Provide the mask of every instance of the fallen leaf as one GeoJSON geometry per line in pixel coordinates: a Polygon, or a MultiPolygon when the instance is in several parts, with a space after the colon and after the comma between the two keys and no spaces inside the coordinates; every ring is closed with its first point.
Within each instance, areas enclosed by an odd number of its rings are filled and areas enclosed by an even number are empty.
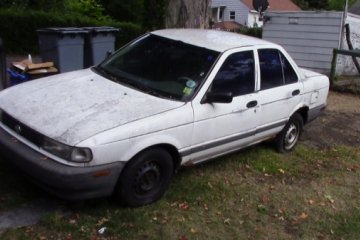
{"type": "Polygon", "coordinates": [[[309,198],[308,202],[311,206],[312,205],[316,202],[314,200],[310,199],[309,198]]]}
{"type": "Polygon", "coordinates": [[[188,210],[189,208],[189,206],[187,202],[184,202],[179,204],[179,208],[182,210],[188,210]]]}
{"type": "Polygon", "coordinates": [[[224,220],[224,224],[226,224],[230,225],[230,218],[228,218],[224,220]]]}
{"type": "Polygon", "coordinates": [[[101,218],[97,223],[97,224],[95,225],[100,226],[108,222],[110,220],[106,218],[101,218]]]}
{"type": "Polygon", "coordinates": [[[308,214],[304,212],[300,214],[299,219],[305,220],[304,219],[308,218],[308,214]]]}

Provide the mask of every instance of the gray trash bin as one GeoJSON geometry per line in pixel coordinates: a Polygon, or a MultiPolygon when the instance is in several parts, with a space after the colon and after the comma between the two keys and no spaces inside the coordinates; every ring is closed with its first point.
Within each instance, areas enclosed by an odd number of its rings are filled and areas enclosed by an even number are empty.
{"type": "Polygon", "coordinates": [[[85,46],[84,59],[85,67],[89,67],[98,64],[104,60],[107,56],[109,52],[113,52],[115,46],[116,34],[119,30],[113,27],[109,27],[103,26],[105,27],[87,27],[83,29],[88,31],[85,38],[85,46]]]}
{"type": "Polygon", "coordinates": [[[0,90],[1,90],[7,87],[8,85],[6,71],[6,60],[5,49],[3,45],[2,39],[0,37],[0,90]]]}
{"type": "Polygon", "coordinates": [[[43,61],[53,61],[59,72],[66,72],[85,68],[84,67],[84,36],[88,31],[81,28],[46,28],[37,30],[38,37],[41,57],[43,61]]]}

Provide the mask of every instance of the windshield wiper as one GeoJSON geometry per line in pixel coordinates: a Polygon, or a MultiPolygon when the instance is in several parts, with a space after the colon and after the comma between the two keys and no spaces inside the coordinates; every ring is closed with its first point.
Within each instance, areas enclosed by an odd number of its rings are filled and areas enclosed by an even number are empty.
{"type": "Polygon", "coordinates": [[[123,82],[122,78],[119,77],[113,73],[104,68],[99,66],[96,66],[92,68],[94,70],[99,74],[108,79],[115,82],[120,83],[118,82],[123,83],[123,82]]]}

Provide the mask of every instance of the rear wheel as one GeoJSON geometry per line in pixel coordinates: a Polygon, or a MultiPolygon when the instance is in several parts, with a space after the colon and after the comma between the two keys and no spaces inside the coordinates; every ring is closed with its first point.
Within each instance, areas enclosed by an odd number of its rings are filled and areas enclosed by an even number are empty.
{"type": "Polygon", "coordinates": [[[127,164],[120,177],[119,182],[115,191],[116,196],[127,206],[132,207],[137,207],[155,202],[156,201],[161,198],[167,189],[171,181],[173,174],[173,161],[171,155],[166,150],[159,148],[155,148],[144,151],[136,156],[127,164]]]}
{"type": "Polygon", "coordinates": [[[285,127],[284,128],[278,135],[276,139],[276,147],[279,152],[284,153],[292,151],[300,138],[302,132],[303,126],[303,120],[302,116],[298,113],[295,113],[289,120],[285,127]]]}

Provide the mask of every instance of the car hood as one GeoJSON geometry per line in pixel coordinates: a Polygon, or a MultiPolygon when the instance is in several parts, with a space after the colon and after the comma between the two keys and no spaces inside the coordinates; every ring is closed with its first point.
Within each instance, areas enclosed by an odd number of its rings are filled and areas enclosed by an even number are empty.
{"type": "Polygon", "coordinates": [[[184,103],[160,98],[144,93],[135,90],[109,80],[93,72],[89,69],[67,73],[32,81],[9,88],[0,92],[0,108],[12,116],[19,121],[38,132],[59,141],[70,145],[74,145],[99,133],[152,115],[159,114],[184,105],[184,103]]]}

